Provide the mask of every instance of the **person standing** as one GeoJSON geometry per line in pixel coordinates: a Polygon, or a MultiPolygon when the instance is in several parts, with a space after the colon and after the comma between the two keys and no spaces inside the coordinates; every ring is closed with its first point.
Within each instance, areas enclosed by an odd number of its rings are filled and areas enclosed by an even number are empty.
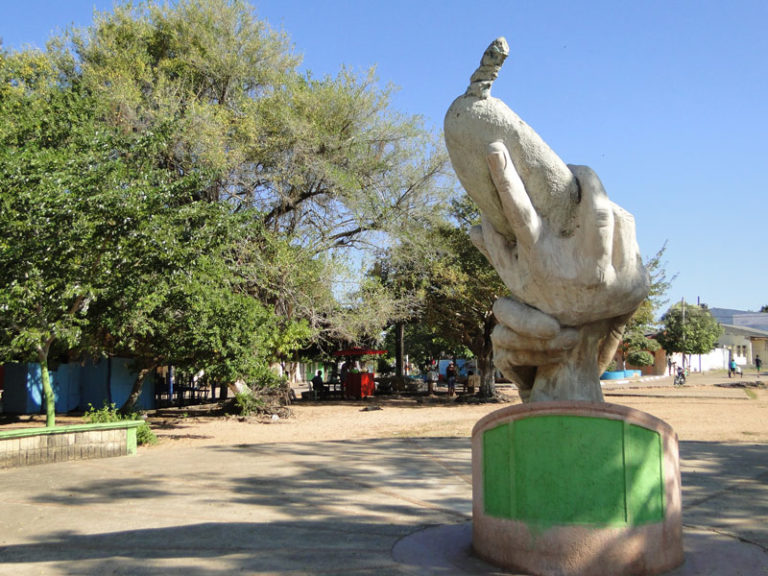
{"type": "Polygon", "coordinates": [[[439,379],[439,372],[435,361],[433,361],[429,368],[427,372],[427,380],[428,394],[432,395],[434,392],[434,388],[435,384],[439,379]]]}
{"type": "Polygon", "coordinates": [[[454,362],[450,362],[446,369],[446,379],[448,390],[448,396],[455,396],[455,387],[457,375],[457,371],[456,366],[454,362]]]}
{"type": "Polygon", "coordinates": [[[346,359],[342,365],[340,369],[340,378],[342,382],[344,382],[348,373],[350,369],[351,363],[349,359],[346,359]]]}
{"type": "Polygon", "coordinates": [[[762,362],[759,355],[756,355],[755,360],[755,364],[758,376],[759,376],[761,370],[762,362]]]}

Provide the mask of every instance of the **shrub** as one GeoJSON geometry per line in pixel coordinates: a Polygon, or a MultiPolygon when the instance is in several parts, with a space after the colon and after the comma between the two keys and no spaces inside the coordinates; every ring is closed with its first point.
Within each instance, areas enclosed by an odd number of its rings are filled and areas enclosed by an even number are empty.
{"type": "Polygon", "coordinates": [[[83,418],[89,423],[100,423],[117,422],[123,420],[123,418],[117,410],[115,403],[108,404],[105,400],[103,407],[97,410],[90,402],[88,405],[88,409],[83,418]]]}
{"type": "Polygon", "coordinates": [[[253,413],[263,412],[265,408],[265,401],[250,394],[246,393],[238,393],[235,397],[235,404],[241,416],[248,416],[253,413]]]}
{"type": "Polygon", "coordinates": [[[152,430],[150,425],[147,421],[143,421],[141,425],[137,429],[137,445],[149,445],[157,443],[157,437],[152,430]]]}
{"type": "Polygon", "coordinates": [[[97,410],[92,404],[88,404],[88,409],[84,415],[84,419],[89,423],[101,423],[118,422],[124,420],[142,420],[142,424],[137,429],[137,441],[138,445],[142,445],[153,444],[157,442],[157,438],[148,422],[144,420],[141,414],[134,412],[125,416],[116,409],[116,403],[109,404],[105,401],[103,407],[97,410]]]}
{"type": "Polygon", "coordinates": [[[627,358],[628,363],[633,366],[652,366],[655,360],[654,356],[650,352],[643,350],[636,350],[628,353],[627,358]]]}
{"type": "Polygon", "coordinates": [[[272,370],[267,367],[258,371],[253,375],[248,384],[251,389],[255,391],[262,391],[278,389],[286,383],[287,379],[274,373],[272,370]]]}

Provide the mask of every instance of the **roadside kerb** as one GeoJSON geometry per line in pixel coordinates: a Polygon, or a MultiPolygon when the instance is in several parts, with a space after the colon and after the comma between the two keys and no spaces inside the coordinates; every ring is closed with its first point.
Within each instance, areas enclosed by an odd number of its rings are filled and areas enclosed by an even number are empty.
{"type": "Polygon", "coordinates": [[[100,423],[44,428],[20,428],[0,432],[0,469],[63,461],[131,455],[135,455],[137,451],[137,429],[143,422],[136,420],[125,420],[118,422],[100,423]]]}

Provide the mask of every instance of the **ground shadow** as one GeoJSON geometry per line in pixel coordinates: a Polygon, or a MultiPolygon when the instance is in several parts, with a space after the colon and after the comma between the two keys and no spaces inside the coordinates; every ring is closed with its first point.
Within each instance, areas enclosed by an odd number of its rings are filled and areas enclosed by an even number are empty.
{"type": "Polygon", "coordinates": [[[691,527],[707,527],[755,544],[768,551],[768,500],[766,496],[768,480],[768,447],[760,444],[749,444],[706,442],[680,442],[684,524],[691,527]]]}
{"type": "Polygon", "coordinates": [[[254,574],[326,574],[347,572],[344,567],[355,566],[354,574],[414,574],[403,565],[402,572],[391,558],[390,551],[395,542],[414,528],[407,526],[381,526],[338,520],[333,522],[311,521],[253,523],[241,522],[204,523],[153,529],[130,530],[99,534],[55,533],[32,544],[0,547],[0,555],[6,568],[31,563],[51,567],[63,562],[67,567],[62,573],[85,575],[121,574],[134,576],[146,574],[181,575],[188,576],[243,573],[254,574]]]}
{"type": "MultiPolygon", "coordinates": [[[[2,478],[10,499],[26,499],[45,514],[58,513],[56,526],[68,529],[48,530],[38,523],[34,541],[0,547],[3,565],[62,565],[61,573],[95,574],[186,574],[276,573],[287,574],[422,574],[417,567],[395,563],[390,552],[398,540],[425,527],[466,523],[471,518],[471,460],[469,438],[389,438],[369,440],[205,447],[143,453],[139,458],[114,458],[88,464],[72,462],[4,472],[2,478]],[[42,475],[54,479],[35,492],[29,488],[42,475]],[[113,530],[122,513],[126,515],[125,529],[113,530]],[[157,526],[157,522],[174,522],[172,526],[157,526]]],[[[768,523],[758,519],[768,516],[768,501],[764,498],[768,471],[767,447],[756,444],[728,444],[708,442],[681,442],[684,524],[698,533],[690,545],[697,555],[716,552],[724,536],[754,543],[768,551],[768,523]]],[[[458,574],[436,565],[429,574],[458,574]]],[[[23,518],[14,521],[30,528],[23,518]]]]}

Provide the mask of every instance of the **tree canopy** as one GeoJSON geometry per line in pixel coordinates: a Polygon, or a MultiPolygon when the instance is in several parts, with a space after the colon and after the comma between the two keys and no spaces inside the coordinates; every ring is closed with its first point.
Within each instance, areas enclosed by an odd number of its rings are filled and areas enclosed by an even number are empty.
{"type": "Polygon", "coordinates": [[[657,338],[662,347],[669,352],[677,352],[685,354],[705,354],[714,349],[718,339],[722,332],[721,326],[705,306],[687,304],[683,301],[674,305],[663,315],[662,320],[664,328],[657,338]]]}
{"type": "MultiPolygon", "coordinates": [[[[298,71],[299,58],[286,37],[258,19],[249,4],[240,0],[181,1],[174,3],[119,3],[112,12],[98,14],[93,26],[52,39],[46,51],[0,52],[0,292],[2,361],[32,356],[45,365],[50,348],[58,342],[64,354],[125,354],[144,370],[165,362],[203,370],[225,381],[254,378],[271,360],[290,355],[318,336],[349,332],[347,327],[366,318],[341,301],[334,279],[340,268],[340,250],[379,246],[428,218],[444,193],[445,155],[417,120],[390,111],[390,87],[381,89],[372,72],[358,76],[343,68],[336,77],[317,78],[298,71]]],[[[382,315],[355,329],[354,334],[375,332],[393,311],[382,308],[382,315]]],[[[362,284],[357,294],[376,294],[375,286],[362,284]]]]}
{"type": "Polygon", "coordinates": [[[405,118],[389,110],[390,88],[379,89],[372,71],[360,77],[343,68],[336,77],[317,79],[297,71],[299,61],[285,35],[274,32],[241,0],[180,1],[173,7],[148,3],[119,5],[112,14],[102,14],[93,28],[72,37],[68,57],[77,63],[83,83],[96,95],[105,119],[114,128],[139,138],[148,133],[164,132],[168,137],[152,152],[154,162],[177,178],[196,177],[200,183],[188,200],[225,201],[236,208],[248,207],[260,210],[265,226],[321,252],[333,247],[367,243],[371,231],[393,231],[434,204],[434,182],[445,166],[446,158],[416,118],[405,118]]]}
{"type": "Polygon", "coordinates": [[[673,279],[668,279],[664,265],[663,258],[667,246],[666,241],[656,254],[646,260],[645,265],[650,277],[650,285],[649,294],[627,323],[619,350],[624,361],[634,366],[649,366],[654,364],[654,352],[660,348],[658,341],[650,337],[650,334],[656,332],[657,320],[657,315],[666,302],[665,296],[673,279]]]}
{"type": "Polygon", "coordinates": [[[470,226],[479,222],[479,213],[471,198],[462,194],[452,200],[448,214],[427,226],[419,236],[405,241],[388,255],[386,280],[399,290],[412,295],[411,301],[419,303],[406,318],[405,341],[421,338],[430,340],[431,344],[409,348],[409,353],[426,355],[421,361],[441,355],[457,356],[469,351],[477,360],[482,382],[481,395],[491,396],[495,394],[494,385],[493,351],[490,335],[496,323],[492,310],[493,303],[508,291],[489,262],[471,242],[468,231],[470,226]]]}

